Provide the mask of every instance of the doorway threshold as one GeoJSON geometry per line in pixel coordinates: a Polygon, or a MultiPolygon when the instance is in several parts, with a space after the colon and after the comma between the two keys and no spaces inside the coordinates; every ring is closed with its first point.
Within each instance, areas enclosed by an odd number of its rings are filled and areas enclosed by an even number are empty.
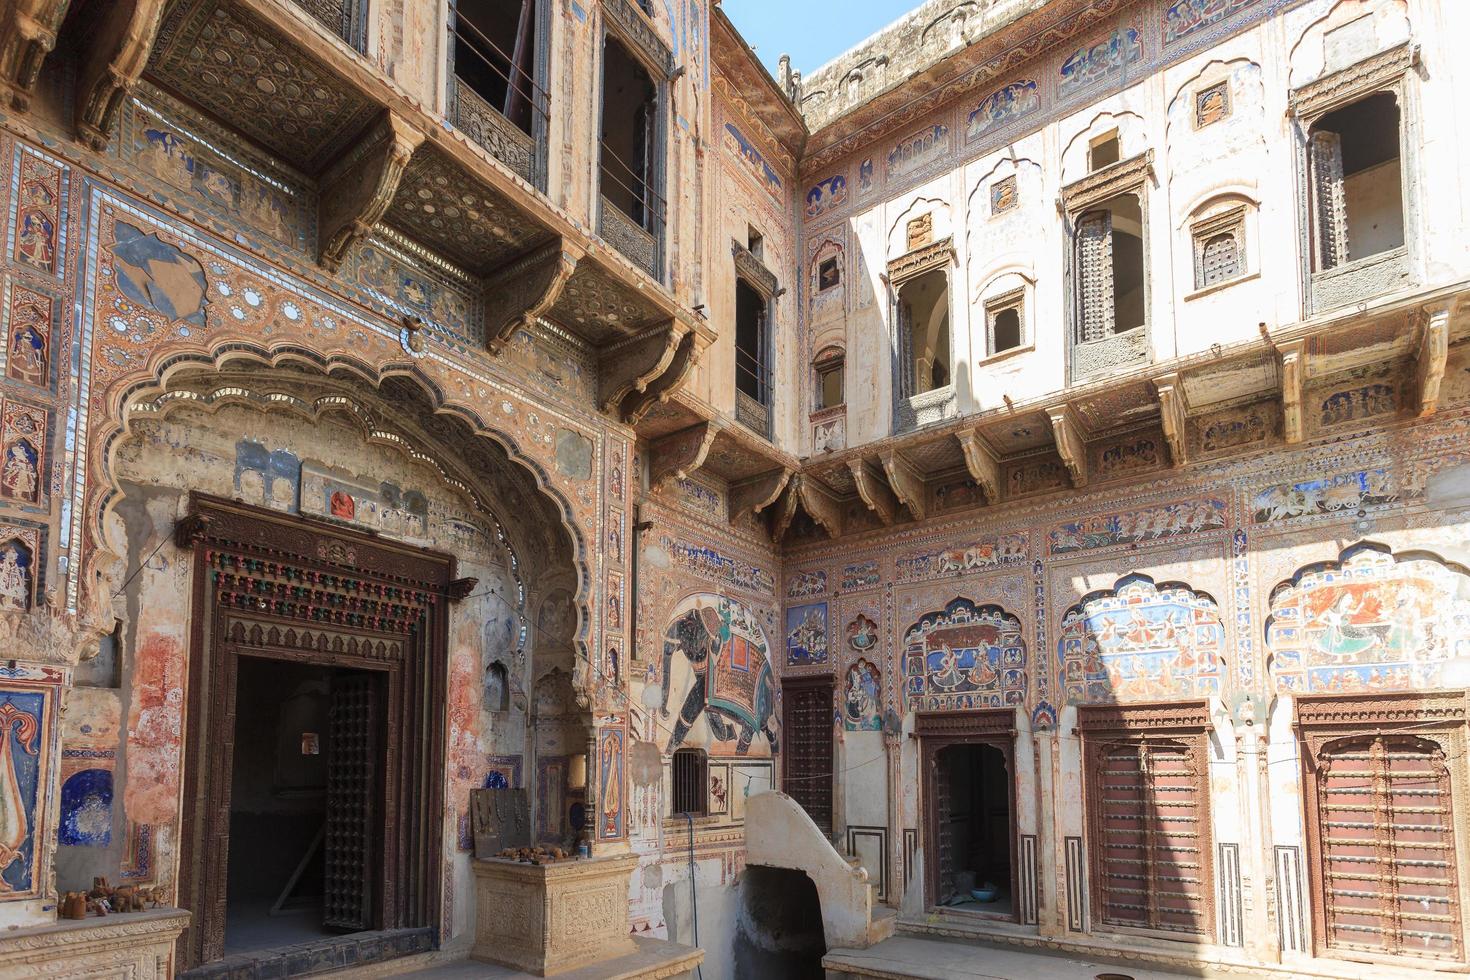
{"type": "Polygon", "coordinates": [[[316,975],[393,960],[430,951],[435,945],[432,927],[360,932],[336,937],[327,937],[284,947],[235,954],[176,974],[179,980],[215,980],[222,977],[231,980],[262,980],[316,975]]]}

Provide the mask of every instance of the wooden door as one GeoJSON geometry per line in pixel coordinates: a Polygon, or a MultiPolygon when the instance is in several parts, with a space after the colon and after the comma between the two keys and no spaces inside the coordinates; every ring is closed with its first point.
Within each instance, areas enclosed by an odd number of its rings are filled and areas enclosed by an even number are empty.
{"type": "Polygon", "coordinates": [[[377,834],[383,820],[380,811],[380,699],[375,678],[364,673],[335,676],[332,683],[329,728],[323,926],[353,931],[375,929],[373,876],[378,860],[377,834]]]}
{"type": "Polygon", "coordinates": [[[828,838],[832,835],[833,737],[833,683],[830,677],[794,678],[783,682],[783,729],[781,738],[784,754],[782,790],[798,802],[828,838]]]}

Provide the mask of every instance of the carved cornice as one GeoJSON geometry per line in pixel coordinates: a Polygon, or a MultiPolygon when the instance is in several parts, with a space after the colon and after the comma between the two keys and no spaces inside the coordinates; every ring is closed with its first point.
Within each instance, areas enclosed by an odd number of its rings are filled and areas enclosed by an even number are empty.
{"type": "Polygon", "coordinates": [[[769,303],[774,300],[781,291],[778,279],[753,253],[732,239],[731,250],[737,275],[741,277],[769,303]]]}
{"type": "Polygon", "coordinates": [[[797,474],[792,481],[802,506],[813,520],[825,530],[830,538],[837,538],[841,532],[841,505],[835,496],[820,482],[804,475],[797,474]]]}
{"type": "Polygon", "coordinates": [[[945,268],[954,257],[953,240],[952,236],[923,247],[911,251],[888,262],[887,273],[890,283],[896,287],[902,282],[937,268],[945,268]]]}
{"type": "Polygon", "coordinates": [[[1156,702],[1134,704],[1084,705],[1078,708],[1077,731],[1083,733],[1126,733],[1146,731],[1201,731],[1211,725],[1208,701],[1200,701],[1156,702]]]}
{"type": "Polygon", "coordinates": [[[892,525],[898,509],[899,503],[877,467],[872,462],[861,459],[852,459],[847,462],[859,496],[868,509],[876,514],[884,526],[892,525]]]}
{"type": "Polygon", "coordinates": [[[1388,693],[1353,697],[1338,694],[1297,697],[1295,705],[1297,725],[1303,728],[1328,727],[1386,727],[1433,724],[1442,725],[1463,725],[1467,719],[1467,703],[1464,693],[1446,694],[1388,693]]]}
{"type": "Polygon", "coordinates": [[[602,7],[608,25],[612,27],[622,40],[663,80],[669,79],[673,71],[673,57],[670,48],[658,35],[648,17],[629,0],[604,0],[602,7]]]}
{"type": "Polygon", "coordinates": [[[650,492],[657,493],[673,480],[685,478],[702,466],[721,428],[719,422],[705,421],[657,440],[652,445],[650,455],[650,492]]]}
{"type": "Polygon", "coordinates": [[[552,309],[574,272],[583,253],[567,239],[557,237],[526,255],[514,260],[487,276],[482,284],[486,344],[490,353],[498,353],[514,336],[518,330],[527,329],[552,309]]]}
{"type": "Polygon", "coordinates": [[[642,393],[672,365],[680,344],[687,334],[687,328],[677,320],[671,320],[604,348],[600,359],[599,404],[605,412],[622,415],[622,402],[630,396],[642,393]]]}
{"type": "Polygon", "coordinates": [[[1283,344],[1279,349],[1282,390],[1283,438],[1287,444],[1299,443],[1304,439],[1303,392],[1306,375],[1306,358],[1305,341],[1297,341],[1289,344],[1283,344]]]}
{"type": "Polygon", "coordinates": [[[1071,216],[1119,195],[1141,189],[1152,177],[1153,151],[1151,147],[1143,153],[1107,166],[1064,187],[1061,192],[1062,209],[1071,216]]]}
{"type": "Polygon", "coordinates": [[[653,379],[644,390],[630,394],[621,401],[620,416],[626,424],[636,426],[654,406],[666,402],[676,394],[697,364],[705,347],[700,334],[688,331],[678,342],[666,368],[653,379]]]}
{"type": "Polygon", "coordinates": [[[792,474],[773,510],[772,517],[772,540],[778,543],[782,540],[794,517],[799,503],[799,495],[795,485],[797,481],[796,474],[792,474]]]}
{"type": "Polygon", "coordinates": [[[1007,707],[958,712],[918,712],[915,717],[914,733],[921,738],[941,737],[946,738],[996,736],[1013,737],[1017,731],[1017,716],[1015,707],[1007,707]]]}
{"type": "Polygon", "coordinates": [[[923,520],[925,516],[924,482],[922,477],[904,456],[895,451],[890,450],[881,456],[884,471],[898,500],[908,507],[909,511],[916,520],[923,520]]]}
{"type": "Polygon", "coordinates": [[[1290,112],[1308,125],[1326,113],[1373,92],[1393,85],[1411,68],[1419,65],[1419,47],[1406,42],[1398,46],[1373,55],[1351,66],[1307,84],[1291,92],[1288,104],[1290,112]]]}
{"type": "Polygon", "coordinates": [[[360,141],[322,175],[318,207],[320,242],[318,262],[330,272],[338,271],[352,245],[369,237],[386,213],[397,192],[405,167],[425,136],[392,111],[387,111],[360,141]]]}
{"type": "Polygon", "coordinates": [[[0,18],[0,81],[10,86],[10,105],[18,111],[26,111],[45,57],[54,47],[58,30],[69,6],[71,0],[12,0],[0,18]]]}

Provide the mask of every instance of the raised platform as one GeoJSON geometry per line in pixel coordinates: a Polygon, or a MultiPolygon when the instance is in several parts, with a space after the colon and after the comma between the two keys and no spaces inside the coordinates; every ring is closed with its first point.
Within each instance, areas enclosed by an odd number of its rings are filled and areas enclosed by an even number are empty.
{"type": "Polygon", "coordinates": [[[161,909],[73,920],[61,919],[52,924],[0,933],[0,977],[124,977],[130,980],[171,980],[174,943],[188,923],[190,913],[181,909],[161,909]]]}

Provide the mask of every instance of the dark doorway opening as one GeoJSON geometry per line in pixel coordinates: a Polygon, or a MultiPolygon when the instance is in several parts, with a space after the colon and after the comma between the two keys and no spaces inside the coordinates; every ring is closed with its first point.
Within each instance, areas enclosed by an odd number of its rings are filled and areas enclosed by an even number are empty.
{"type": "Polygon", "coordinates": [[[989,744],[962,744],[949,746],[938,753],[936,779],[938,850],[937,904],[965,910],[1013,917],[1015,913],[1013,879],[1012,846],[1014,827],[1009,771],[1004,751],[989,744]]]}
{"type": "Polygon", "coordinates": [[[825,975],[820,961],[827,951],[822,921],[819,895],[812,880],[803,872],[762,866],[749,866],[741,873],[739,907],[734,945],[734,976],[767,980],[819,980],[825,975]]]}
{"type": "Polygon", "coordinates": [[[237,673],[224,954],[285,947],[320,937],[380,928],[370,864],[381,852],[382,773],[384,749],[381,678],[368,671],[242,656],[237,673]]]}

